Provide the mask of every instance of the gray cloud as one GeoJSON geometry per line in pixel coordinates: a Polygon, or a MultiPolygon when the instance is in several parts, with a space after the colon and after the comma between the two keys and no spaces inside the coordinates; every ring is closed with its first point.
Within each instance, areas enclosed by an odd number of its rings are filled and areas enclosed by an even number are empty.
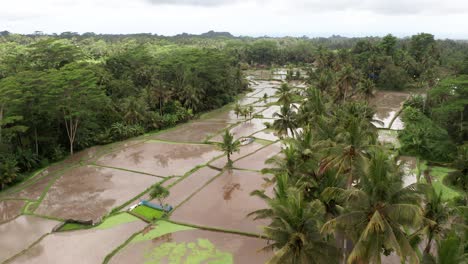
{"type": "Polygon", "coordinates": [[[359,0],[329,0],[325,1],[321,0],[297,0],[296,5],[308,12],[313,11],[367,11],[373,13],[388,15],[425,14],[423,13],[434,14],[442,14],[463,13],[468,11],[466,0],[447,0],[443,1],[437,0],[359,0]]]}
{"type": "Polygon", "coordinates": [[[232,4],[233,4],[240,1],[237,0],[145,0],[148,2],[152,4],[159,5],[176,5],[197,6],[202,6],[206,7],[215,6],[222,6],[232,4]]]}

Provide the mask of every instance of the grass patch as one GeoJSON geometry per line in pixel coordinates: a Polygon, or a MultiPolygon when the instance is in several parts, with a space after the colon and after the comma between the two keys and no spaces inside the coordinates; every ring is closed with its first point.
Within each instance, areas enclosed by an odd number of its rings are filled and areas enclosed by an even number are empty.
{"type": "Polygon", "coordinates": [[[153,220],[161,218],[165,215],[165,212],[158,210],[152,208],[144,205],[141,205],[132,210],[132,214],[133,213],[142,217],[145,219],[150,220],[150,221],[153,220]]]}
{"type": "Polygon", "coordinates": [[[106,218],[101,224],[96,227],[98,229],[106,229],[114,227],[123,224],[137,221],[141,221],[138,218],[130,214],[126,213],[121,213],[116,215],[106,218]]]}
{"type": "Polygon", "coordinates": [[[437,193],[442,192],[442,199],[445,200],[451,200],[461,195],[461,193],[460,192],[445,185],[444,182],[445,176],[446,178],[448,174],[453,171],[453,169],[442,167],[432,167],[430,173],[430,174],[432,178],[432,184],[437,193]]]}
{"type": "Polygon", "coordinates": [[[181,225],[176,224],[165,221],[158,221],[150,231],[138,234],[131,242],[132,243],[143,241],[151,240],[158,237],[171,233],[173,233],[179,231],[190,230],[195,229],[195,228],[187,226],[181,225]]]}
{"type": "Polygon", "coordinates": [[[256,142],[264,146],[266,146],[272,144],[272,142],[275,142],[273,141],[265,140],[263,139],[255,138],[255,142],[256,142]]]}
{"type": "Polygon", "coordinates": [[[58,231],[71,231],[76,230],[87,229],[93,227],[90,225],[88,225],[76,223],[67,223],[63,225],[58,231]]]}

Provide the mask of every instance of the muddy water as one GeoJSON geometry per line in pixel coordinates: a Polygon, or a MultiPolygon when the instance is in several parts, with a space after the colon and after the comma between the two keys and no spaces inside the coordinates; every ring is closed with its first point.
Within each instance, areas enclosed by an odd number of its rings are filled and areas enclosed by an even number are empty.
{"type": "MultiPolygon", "coordinates": [[[[231,157],[232,160],[236,160],[242,157],[254,152],[263,147],[264,146],[256,142],[254,142],[247,145],[241,146],[239,152],[234,152],[232,156],[231,157]]],[[[227,160],[226,156],[224,156],[210,163],[210,165],[215,167],[218,168],[224,168],[227,162],[227,160]]]]}
{"type": "Polygon", "coordinates": [[[21,216],[13,220],[4,224],[0,225],[0,262],[2,262],[27,248],[42,236],[52,231],[52,229],[60,222],[45,219],[33,216],[21,216]]]}
{"type": "Polygon", "coordinates": [[[210,180],[220,173],[219,171],[205,167],[203,167],[190,175],[170,188],[170,193],[169,198],[165,199],[165,203],[167,203],[175,207],[177,206],[202,187],[210,180]]]}
{"type": "MultiPolygon", "coordinates": [[[[377,127],[389,128],[390,123],[397,113],[402,106],[404,102],[410,95],[409,93],[401,92],[379,91],[375,95],[375,97],[371,101],[371,105],[375,106],[376,112],[374,118],[383,122],[384,124],[383,126],[379,124],[375,123],[377,127]]],[[[404,125],[400,117],[397,117],[392,125],[391,129],[400,130],[404,129],[404,125]]]]}
{"type": "Polygon", "coordinates": [[[26,199],[37,200],[42,195],[45,190],[52,182],[55,179],[56,175],[52,174],[50,174],[45,176],[21,190],[15,193],[5,195],[6,197],[15,198],[22,198],[26,199]]]}
{"type": "Polygon", "coordinates": [[[45,263],[102,263],[104,257],[121,244],[133,234],[142,229],[146,225],[143,221],[138,221],[120,225],[109,229],[95,229],[65,232],[54,233],[47,236],[42,241],[31,248],[22,255],[13,260],[14,263],[26,263],[31,264],[36,263],[40,264],[45,263]]]}
{"type": "Polygon", "coordinates": [[[244,106],[252,104],[260,100],[259,98],[253,97],[244,97],[244,98],[238,101],[238,103],[242,106],[244,106]]]}
{"type": "MultiPolygon", "coordinates": [[[[218,232],[199,230],[186,230],[172,233],[151,241],[146,241],[131,243],[124,248],[111,259],[110,263],[114,264],[141,263],[173,263],[168,260],[169,255],[164,255],[160,258],[155,259],[154,252],[169,253],[172,251],[163,249],[169,245],[176,245],[183,253],[182,255],[176,254],[169,254],[172,256],[180,256],[181,259],[193,259],[194,254],[206,252],[210,260],[216,260],[216,255],[222,252],[231,256],[230,260],[226,260],[218,263],[230,263],[232,257],[232,263],[246,264],[249,263],[264,263],[273,256],[273,252],[269,251],[261,251],[259,250],[267,246],[267,241],[262,239],[218,232]],[[188,249],[199,247],[200,240],[204,241],[208,240],[215,247],[211,248],[203,247],[198,249],[201,251],[190,250],[188,249]]],[[[196,263],[211,263],[205,257],[205,261],[201,261],[196,263]]]]}
{"type": "Polygon", "coordinates": [[[277,112],[279,113],[281,109],[281,107],[276,105],[269,107],[261,113],[265,118],[274,118],[274,114],[277,112]]]}
{"type": "Polygon", "coordinates": [[[166,132],[165,132],[149,138],[165,140],[167,141],[186,142],[202,142],[208,137],[216,134],[226,128],[229,124],[222,122],[194,122],[186,124],[177,127],[166,132]]]}
{"type": "Polygon", "coordinates": [[[276,132],[272,131],[265,130],[254,134],[253,136],[256,138],[271,141],[275,141],[279,140],[279,137],[274,133],[276,132]]]}
{"type": "Polygon", "coordinates": [[[149,142],[151,141],[119,150],[101,157],[96,163],[107,166],[123,168],[152,174],[162,176],[182,175],[198,165],[204,164],[216,157],[222,154],[215,146],[204,144],[176,144],[161,142],[149,142]]]}
{"type": "Polygon", "coordinates": [[[254,170],[263,170],[261,169],[271,166],[265,163],[268,159],[278,154],[281,150],[281,146],[278,142],[273,144],[268,146],[253,154],[243,158],[239,160],[234,163],[234,167],[237,168],[247,169],[254,170]]]}
{"type": "MultiPolygon", "coordinates": [[[[171,217],[172,220],[204,226],[208,226],[254,233],[262,233],[261,227],[269,223],[261,219],[254,222],[253,218],[246,218],[247,214],[259,209],[266,208],[266,202],[259,198],[251,196],[250,193],[255,190],[264,188],[264,182],[263,177],[267,177],[259,173],[246,171],[233,170],[225,173],[213,181],[196,194],[188,201],[175,210],[171,217]]],[[[267,194],[271,194],[273,188],[268,186],[267,194]]]]}
{"type": "MultiPolygon", "coordinates": [[[[271,122],[271,120],[265,119],[259,119],[255,118],[244,122],[230,129],[230,131],[234,136],[235,139],[238,139],[242,137],[246,137],[265,129],[266,127],[263,122],[271,122]]],[[[220,134],[215,137],[211,139],[210,140],[210,141],[217,142],[221,142],[222,140],[222,135],[220,134]]]]}
{"type": "Polygon", "coordinates": [[[25,204],[25,202],[21,200],[8,200],[4,201],[0,201],[0,223],[10,220],[17,216],[21,214],[22,209],[25,204]]]}
{"type": "Polygon", "coordinates": [[[403,182],[404,187],[408,186],[417,182],[417,176],[415,172],[415,170],[417,166],[417,161],[416,157],[406,156],[400,156],[398,159],[398,163],[401,164],[401,167],[404,173],[403,182]]]}
{"type": "Polygon", "coordinates": [[[83,166],[68,171],[55,182],[36,211],[37,214],[51,216],[63,219],[88,220],[97,220],[114,208],[124,203],[162,179],[157,177],[113,169],[93,166],[83,166]]]}

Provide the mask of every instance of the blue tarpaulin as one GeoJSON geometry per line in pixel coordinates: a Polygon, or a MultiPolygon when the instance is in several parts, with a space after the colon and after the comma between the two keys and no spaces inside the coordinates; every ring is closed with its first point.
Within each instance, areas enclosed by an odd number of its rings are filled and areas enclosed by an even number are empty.
{"type": "Polygon", "coordinates": [[[142,199],[141,204],[152,208],[157,210],[161,210],[166,212],[170,212],[173,208],[173,207],[169,205],[163,206],[156,204],[154,204],[148,201],[142,199]]]}

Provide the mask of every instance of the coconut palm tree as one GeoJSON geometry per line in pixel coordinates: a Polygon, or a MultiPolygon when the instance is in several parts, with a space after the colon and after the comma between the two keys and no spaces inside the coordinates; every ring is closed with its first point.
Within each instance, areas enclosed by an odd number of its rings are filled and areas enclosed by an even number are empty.
{"type": "Polygon", "coordinates": [[[350,97],[350,93],[353,88],[354,88],[355,84],[358,80],[359,79],[354,69],[351,65],[345,65],[342,70],[338,73],[338,82],[337,80],[338,88],[338,92],[337,99],[340,100],[346,101],[347,98],[350,97]]]}
{"type": "Polygon", "coordinates": [[[375,83],[371,80],[367,78],[358,83],[358,90],[362,96],[365,100],[368,100],[374,96],[374,91],[376,88],[375,83]]]}
{"type": "Polygon", "coordinates": [[[301,192],[294,188],[287,188],[288,184],[283,182],[285,180],[277,179],[282,189],[275,188],[275,192],[278,197],[274,199],[270,198],[263,194],[256,193],[267,201],[269,208],[256,211],[248,215],[255,215],[255,219],[271,219],[271,225],[264,227],[265,235],[273,242],[263,249],[275,250],[275,255],[266,263],[273,264],[279,263],[294,264],[333,263],[338,263],[338,251],[334,245],[323,238],[319,231],[324,211],[322,204],[318,201],[309,202],[305,201],[301,192]]]}
{"type": "Polygon", "coordinates": [[[431,254],[425,253],[423,256],[422,264],[449,264],[453,263],[462,264],[468,264],[468,255],[464,249],[464,243],[467,242],[462,240],[455,232],[452,232],[444,239],[437,243],[437,256],[432,256],[431,254]]]}
{"type": "Polygon", "coordinates": [[[240,141],[238,140],[234,140],[234,138],[233,134],[228,131],[230,130],[225,130],[225,132],[223,135],[223,141],[220,143],[218,143],[219,148],[226,154],[227,158],[227,167],[230,168],[232,167],[232,163],[231,156],[234,152],[239,152],[240,150],[240,141]]]}
{"type": "Polygon", "coordinates": [[[240,104],[238,103],[237,102],[234,108],[234,113],[236,114],[236,118],[239,118],[239,116],[242,112],[242,108],[240,104]]]}
{"type": "Polygon", "coordinates": [[[289,130],[293,138],[296,133],[296,129],[298,128],[297,121],[297,117],[296,119],[297,114],[290,105],[291,104],[285,104],[280,108],[280,112],[275,112],[273,115],[274,119],[276,116],[277,120],[276,118],[273,123],[273,128],[277,131],[279,135],[287,135],[289,130]]]}
{"type": "Polygon", "coordinates": [[[182,101],[184,106],[195,111],[197,111],[200,105],[201,105],[202,99],[204,95],[204,91],[201,89],[196,88],[196,87],[189,84],[188,84],[184,86],[183,87],[179,93],[179,96],[182,101]]]}
{"type": "Polygon", "coordinates": [[[359,117],[350,116],[347,120],[341,121],[343,124],[336,129],[336,137],[332,140],[336,143],[328,149],[328,155],[325,157],[323,165],[326,167],[333,167],[337,169],[337,173],[347,177],[347,186],[350,187],[355,179],[357,180],[359,168],[364,165],[368,157],[368,149],[376,143],[377,134],[367,119],[359,117]]]}
{"type": "Polygon", "coordinates": [[[293,94],[290,86],[286,83],[282,83],[282,84],[278,89],[275,94],[275,95],[279,97],[278,99],[278,103],[280,103],[284,105],[287,104],[291,104],[293,99],[293,94]]]}
{"type": "Polygon", "coordinates": [[[423,212],[420,206],[421,200],[413,185],[403,188],[402,176],[394,161],[389,159],[386,153],[381,150],[376,150],[372,154],[369,164],[362,172],[362,176],[359,184],[360,190],[354,187],[346,189],[340,188],[327,188],[324,194],[346,204],[346,210],[339,216],[327,222],[322,228],[322,233],[329,234],[336,232],[344,232],[347,238],[353,240],[354,246],[347,260],[348,263],[381,263],[381,255],[385,252],[393,251],[401,258],[402,262],[407,260],[411,263],[419,263],[418,257],[408,240],[405,230],[417,228],[422,223],[423,212]]]}

